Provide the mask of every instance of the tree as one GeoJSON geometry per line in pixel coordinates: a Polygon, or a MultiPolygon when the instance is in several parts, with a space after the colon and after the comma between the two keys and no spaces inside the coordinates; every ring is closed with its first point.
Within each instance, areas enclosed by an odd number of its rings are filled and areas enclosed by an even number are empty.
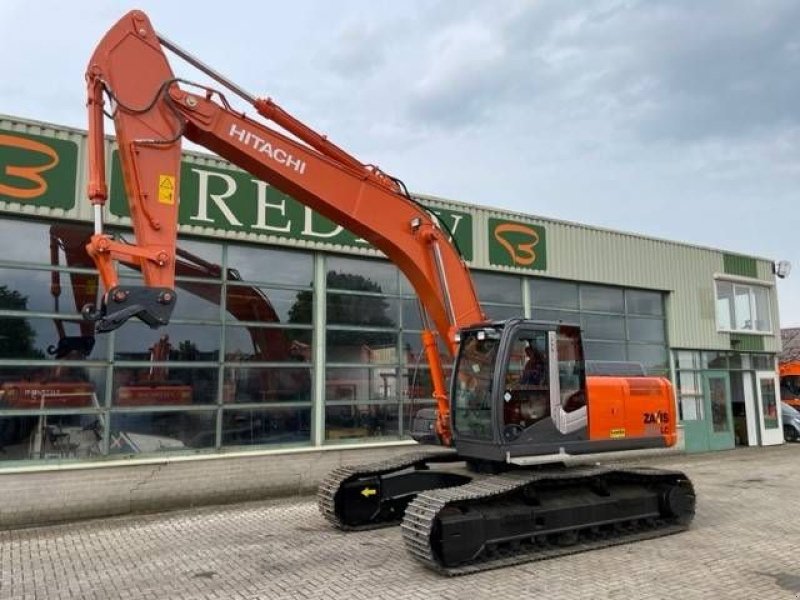
{"type": "MultiPolygon", "coordinates": [[[[0,358],[44,358],[44,354],[34,346],[36,333],[27,320],[21,317],[9,317],[0,319],[0,358]]],[[[28,298],[15,290],[9,290],[8,285],[0,285],[0,309],[7,310],[26,311],[28,298]]]]}
{"type": "MultiPolygon", "coordinates": [[[[336,293],[337,290],[344,290],[382,294],[380,285],[361,275],[332,271],[327,274],[326,282],[328,289],[326,309],[327,323],[371,327],[396,327],[395,317],[389,314],[390,305],[382,298],[377,296],[341,294],[336,293]]],[[[374,346],[390,344],[395,341],[395,336],[387,332],[356,332],[332,330],[327,333],[328,345],[350,346],[364,344],[374,346]]],[[[289,323],[307,323],[312,321],[313,296],[311,291],[302,291],[297,294],[295,302],[289,312],[289,323]]],[[[306,331],[304,342],[310,343],[311,331],[306,331]]]]}

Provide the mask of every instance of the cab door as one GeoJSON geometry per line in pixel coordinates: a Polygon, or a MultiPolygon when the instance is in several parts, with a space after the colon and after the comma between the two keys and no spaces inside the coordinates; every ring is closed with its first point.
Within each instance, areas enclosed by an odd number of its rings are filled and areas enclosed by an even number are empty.
{"type": "Polygon", "coordinates": [[[502,404],[500,429],[505,443],[529,441],[523,433],[538,424],[549,419],[553,392],[551,388],[553,360],[551,346],[552,332],[525,328],[516,332],[505,359],[505,369],[502,376],[502,404]]]}
{"type": "Polygon", "coordinates": [[[560,448],[587,442],[587,415],[584,364],[578,327],[557,326],[550,329],[521,328],[515,332],[509,347],[501,377],[501,404],[499,428],[503,443],[512,448],[514,452],[536,454],[555,452],[560,448]]]}

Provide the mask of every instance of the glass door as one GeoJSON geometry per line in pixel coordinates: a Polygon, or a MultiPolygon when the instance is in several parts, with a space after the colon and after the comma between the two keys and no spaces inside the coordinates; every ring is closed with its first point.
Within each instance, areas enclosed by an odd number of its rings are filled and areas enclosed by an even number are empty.
{"type": "Polygon", "coordinates": [[[734,448],[734,437],[731,410],[731,396],[729,375],[727,371],[712,371],[703,372],[704,386],[704,400],[706,411],[706,424],[708,428],[709,450],[719,450],[734,448]]]}
{"type": "Polygon", "coordinates": [[[777,393],[778,387],[777,374],[772,371],[760,371],[756,373],[758,411],[762,445],[772,445],[784,443],[781,419],[781,411],[779,406],[777,393]]]}

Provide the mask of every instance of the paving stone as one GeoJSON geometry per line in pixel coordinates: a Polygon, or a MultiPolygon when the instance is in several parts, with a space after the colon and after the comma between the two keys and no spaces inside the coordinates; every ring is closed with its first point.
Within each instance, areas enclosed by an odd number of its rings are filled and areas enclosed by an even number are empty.
{"type": "Polygon", "coordinates": [[[795,518],[800,494],[800,444],[702,455],[663,457],[654,463],[688,472],[698,492],[698,512],[692,529],[679,535],[457,578],[444,578],[424,569],[406,555],[398,528],[347,534],[331,530],[318,514],[313,498],[305,497],[196,509],[162,514],[126,516],[29,529],[0,531],[0,600],[57,598],[182,599],[409,599],[422,600],[543,597],[549,600],[574,599],[790,599],[800,599],[800,519],[795,518]]]}

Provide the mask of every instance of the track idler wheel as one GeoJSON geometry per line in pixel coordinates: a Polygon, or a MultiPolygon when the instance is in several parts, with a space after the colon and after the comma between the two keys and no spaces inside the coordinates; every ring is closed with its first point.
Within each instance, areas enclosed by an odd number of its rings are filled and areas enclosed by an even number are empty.
{"type": "Polygon", "coordinates": [[[679,524],[688,525],[694,518],[696,507],[696,497],[690,481],[680,481],[673,485],[667,486],[661,494],[661,509],[664,515],[679,524]]]}

